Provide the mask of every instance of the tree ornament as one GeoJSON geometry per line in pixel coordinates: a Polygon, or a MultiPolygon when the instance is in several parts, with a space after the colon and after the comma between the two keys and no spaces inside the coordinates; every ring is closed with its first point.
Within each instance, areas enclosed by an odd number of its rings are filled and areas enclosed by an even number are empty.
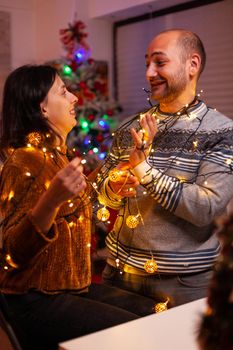
{"type": "Polygon", "coordinates": [[[110,212],[109,211],[106,207],[104,207],[100,208],[97,212],[97,217],[99,220],[104,222],[108,220],[110,216],[110,212]]]}
{"type": "Polygon", "coordinates": [[[155,304],[155,305],[154,309],[155,313],[160,313],[167,310],[168,309],[167,305],[169,301],[169,298],[166,298],[168,299],[164,302],[162,302],[155,304]]]}
{"type": "Polygon", "coordinates": [[[139,223],[139,221],[138,216],[133,215],[129,215],[126,220],[126,224],[129,228],[133,228],[132,229],[137,227],[139,223]]]}
{"type": "Polygon", "coordinates": [[[144,263],[144,268],[146,272],[151,274],[157,272],[158,268],[158,266],[155,260],[153,258],[151,259],[146,261],[145,265],[144,263]]]}
{"type": "Polygon", "coordinates": [[[109,173],[108,178],[109,176],[110,181],[115,182],[119,181],[121,177],[121,171],[115,168],[116,169],[112,169],[109,173]]]}

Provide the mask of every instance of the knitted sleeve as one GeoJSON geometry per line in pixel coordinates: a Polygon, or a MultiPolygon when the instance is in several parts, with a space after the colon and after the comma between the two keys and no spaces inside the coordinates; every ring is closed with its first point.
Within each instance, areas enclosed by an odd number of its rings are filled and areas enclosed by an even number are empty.
{"type": "Polygon", "coordinates": [[[197,226],[205,226],[212,222],[215,216],[221,213],[225,208],[227,204],[233,196],[233,176],[231,164],[233,157],[233,148],[226,150],[217,147],[210,150],[201,161],[197,173],[190,182],[178,177],[173,177],[165,174],[160,170],[151,167],[146,161],[135,167],[133,171],[147,191],[162,207],[175,213],[176,215],[197,226]]]}

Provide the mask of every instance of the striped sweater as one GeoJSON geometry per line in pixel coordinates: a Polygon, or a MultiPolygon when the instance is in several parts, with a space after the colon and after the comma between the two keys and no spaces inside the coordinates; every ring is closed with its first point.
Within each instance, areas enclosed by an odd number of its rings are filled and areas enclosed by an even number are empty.
{"type": "Polygon", "coordinates": [[[200,100],[197,105],[189,109],[187,113],[176,116],[159,112],[158,108],[154,107],[149,111],[158,121],[158,132],[155,137],[149,157],[133,169],[133,173],[137,176],[140,181],[136,198],[123,198],[113,193],[108,185],[108,172],[120,162],[127,161],[133,145],[130,133],[130,127],[140,128],[138,117],[134,117],[117,130],[111,151],[99,175],[100,194],[99,199],[101,203],[119,211],[113,230],[107,235],[106,244],[113,259],[118,258],[122,264],[126,264],[143,270],[145,262],[153,257],[157,263],[159,272],[165,274],[190,273],[208,269],[212,267],[220,251],[220,246],[216,236],[213,232],[213,219],[223,212],[228,202],[233,196],[233,177],[232,173],[233,155],[233,121],[220,113],[208,107],[200,100]],[[142,219],[135,229],[129,228],[126,224],[126,220],[129,215],[137,215],[139,209],[142,219]]]}

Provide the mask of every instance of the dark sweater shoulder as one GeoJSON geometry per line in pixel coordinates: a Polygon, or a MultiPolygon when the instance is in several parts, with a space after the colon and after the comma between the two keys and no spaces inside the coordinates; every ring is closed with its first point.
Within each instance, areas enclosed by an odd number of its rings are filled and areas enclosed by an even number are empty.
{"type": "Polygon", "coordinates": [[[222,131],[228,129],[233,129],[233,120],[229,117],[214,109],[210,108],[206,116],[203,121],[203,128],[205,128],[208,130],[222,131]]]}

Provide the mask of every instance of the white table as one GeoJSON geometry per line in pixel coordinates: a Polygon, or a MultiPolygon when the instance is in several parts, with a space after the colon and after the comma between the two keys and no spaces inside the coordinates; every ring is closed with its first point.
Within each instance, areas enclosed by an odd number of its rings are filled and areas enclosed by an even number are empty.
{"type": "Polygon", "coordinates": [[[168,310],[162,313],[151,315],[97,332],[62,343],[59,348],[61,350],[92,350],[96,349],[103,350],[189,350],[199,350],[196,341],[196,336],[201,314],[206,309],[206,299],[200,299],[193,302],[182,305],[168,310]]]}

